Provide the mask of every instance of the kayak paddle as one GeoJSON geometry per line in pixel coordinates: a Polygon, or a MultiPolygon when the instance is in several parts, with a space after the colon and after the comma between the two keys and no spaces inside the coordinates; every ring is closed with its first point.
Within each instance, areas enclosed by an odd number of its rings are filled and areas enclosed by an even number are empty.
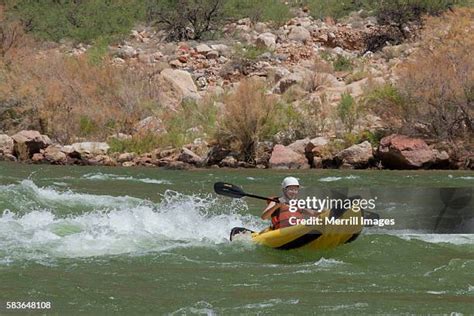
{"type": "Polygon", "coordinates": [[[235,185],[228,183],[220,182],[216,182],[214,185],[214,189],[216,193],[222,195],[234,198],[241,198],[246,196],[268,201],[273,201],[279,203],[280,203],[277,199],[273,199],[266,197],[246,193],[239,187],[235,185]]]}

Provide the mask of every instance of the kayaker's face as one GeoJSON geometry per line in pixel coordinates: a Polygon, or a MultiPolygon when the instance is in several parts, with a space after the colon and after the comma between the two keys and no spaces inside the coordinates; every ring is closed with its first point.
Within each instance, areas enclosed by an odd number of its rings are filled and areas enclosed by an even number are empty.
{"type": "Polygon", "coordinates": [[[291,200],[296,199],[299,193],[299,186],[289,186],[285,188],[285,191],[287,198],[291,200]]]}

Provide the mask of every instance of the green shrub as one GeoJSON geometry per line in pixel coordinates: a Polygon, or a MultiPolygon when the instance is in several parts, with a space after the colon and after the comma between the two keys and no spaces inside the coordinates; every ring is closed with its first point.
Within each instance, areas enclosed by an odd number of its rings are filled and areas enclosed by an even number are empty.
{"type": "Polygon", "coordinates": [[[159,147],[161,143],[159,139],[156,135],[152,134],[147,134],[145,135],[135,135],[130,139],[119,139],[113,138],[108,141],[108,144],[111,152],[117,152],[121,153],[126,152],[134,152],[138,154],[148,153],[159,147]]]}
{"type": "Polygon", "coordinates": [[[79,132],[81,136],[89,136],[93,134],[98,128],[98,127],[94,121],[90,118],[87,116],[82,116],[80,117],[79,128],[79,132]]]}
{"type": "Polygon", "coordinates": [[[347,132],[351,133],[355,125],[355,123],[358,117],[358,110],[357,105],[355,101],[352,96],[348,93],[344,93],[341,95],[341,99],[337,107],[337,113],[339,118],[343,124],[347,132]]]}
{"type": "Polygon", "coordinates": [[[11,14],[19,18],[25,26],[27,31],[32,32],[40,38],[48,40],[58,41],[64,38],[69,38],[76,41],[85,42],[90,42],[100,37],[115,38],[129,33],[134,23],[138,20],[143,20],[144,16],[144,7],[139,0],[118,0],[114,1],[106,0],[85,0],[81,1],[67,0],[44,0],[40,1],[32,0],[7,0],[6,2],[11,14]]]}
{"type": "Polygon", "coordinates": [[[338,55],[336,59],[333,62],[333,67],[335,71],[351,71],[353,67],[352,61],[348,58],[345,57],[341,55],[338,55]]]}
{"type": "Polygon", "coordinates": [[[373,10],[374,4],[377,0],[361,0],[345,1],[323,0],[307,0],[303,3],[310,9],[310,14],[315,18],[319,19],[323,19],[327,17],[331,17],[337,20],[345,16],[354,11],[358,11],[362,9],[373,10]]]}
{"type": "Polygon", "coordinates": [[[380,117],[390,126],[394,127],[398,125],[398,121],[403,118],[407,118],[413,116],[412,112],[415,108],[410,107],[409,103],[406,97],[402,95],[402,94],[397,87],[391,84],[386,84],[381,86],[377,86],[367,92],[363,97],[363,102],[365,107],[380,117]]]}
{"type": "Polygon", "coordinates": [[[87,57],[89,62],[93,65],[100,65],[108,55],[108,46],[109,42],[107,38],[99,37],[94,41],[94,45],[90,48],[87,51],[87,57]]]}
{"type": "Polygon", "coordinates": [[[267,52],[269,52],[268,48],[263,47],[259,47],[251,45],[244,45],[238,44],[240,45],[235,45],[234,48],[235,57],[247,60],[254,61],[258,59],[258,57],[267,52]]]}
{"type": "Polygon", "coordinates": [[[291,17],[289,7],[280,0],[262,0],[258,1],[252,0],[227,0],[224,7],[226,17],[231,19],[250,18],[253,22],[262,21],[271,21],[278,25],[281,25],[288,21],[291,17]]]}
{"type": "Polygon", "coordinates": [[[159,136],[159,141],[162,146],[171,146],[177,148],[181,147],[197,138],[208,138],[215,134],[217,119],[217,108],[215,105],[215,98],[211,97],[200,102],[188,101],[182,103],[177,112],[165,113],[162,117],[166,131],[167,132],[159,136]]]}

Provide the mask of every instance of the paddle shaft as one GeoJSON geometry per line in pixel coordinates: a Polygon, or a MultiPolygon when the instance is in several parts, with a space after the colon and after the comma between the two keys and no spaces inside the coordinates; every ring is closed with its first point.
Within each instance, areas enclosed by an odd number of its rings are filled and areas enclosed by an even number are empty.
{"type": "Polygon", "coordinates": [[[243,196],[252,197],[254,198],[263,200],[268,201],[273,201],[279,203],[279,201],[277,201],[277,199],[268,198],[266,197],[256,195],[247,193],[243,193],[243,196]]]}

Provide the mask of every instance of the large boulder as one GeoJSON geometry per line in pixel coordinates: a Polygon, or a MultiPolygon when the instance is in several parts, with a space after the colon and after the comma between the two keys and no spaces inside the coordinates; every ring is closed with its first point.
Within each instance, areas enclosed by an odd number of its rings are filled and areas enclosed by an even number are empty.
{"type": "Polygon", "coordinates": [[[391,169],[413,169],[426,168],[443,165],[448,158],[446,153],[431,149],[426,143],[425,141],[419,138],[412,138],[404,135],[392,134],[392,135],[385,137],[380,141],[380,145],[378,149],[378,155],[384,167],[391,169]]]}
{"type": "Polygon", "coordinates": [[[67,161],[67,155],[63,152],[62,151],[62,147],[58,145],[51,145],[53,146],[49,146],[43,151],[43,155],[45,159],[49,162],[53,164],[65,164],[67,161]]]}
{"type": "Polygon", "coordinates": [[[39,153],[41,149],[45,148],[51,144],[51,141],[47,135],[41,135],[38,131],[32,130],[24,130],[12,136],[12,138],[14,141],[14,152],[16,156],[20,159],[28,159],[32,157],[35,153],[39,153]]]}
{"type": "Polygon", "coordinates": [[[196,165],[201,165],[203,161],[203,158],[199,156],[189,149],[183,147],[180,154],[178,158],[178,161],[180,161],[191,164],[196,165]]]}
{"type": "Polygon", "coordinates": [[[205,160],[205,164],[209,166],[213,165],[217,165],[232,152],[231,151],[230,149],[224,148],[218,145],[214,145],[209,151],[205,160]]]}
{"type": "Polygon", "coordinates": [[[256,40],[256,46],[260,48],[264,48],[273,50],[274,49],[276,48],[276,35],[275,35],[271,33],[263,33],[259,35],[256,40]]]}
{"type": "Polygon", "coordinates": [[[338,153],[335,157],[339,164],[351,166],[355,168],[366,168],[373,159],[373,152],[372,145],[367,141],[362,142],[364,143],[357,144],[343,150],[338,153]]]}
{"type": "Polygon", "coordinates": [[[303,27],[300,26],[296,26],[291,29],[289,34],[288,37],[291,40],[295,41],[304,42],[308,41],[311,37],[311,35],[309,31],[303,27]]]}
{"type": "Polygon", "coordinates": [[[309,137],[304,139],[296,140],[296,141],[287,146],[287,147],[297,153],[302,154],[300,155],[305,155],[306,151],[306,147],[310,141],[309,137]]]}
{"type": "Polygon", "coordinates": [[[307,169],[310,167],[307,160],[305,156],[296,152],[289,148],[282,145],[275,145],[273,149],[271,157],[269,163],[270,168],[279,169],[307,169]]]}
{"type": "Polygon", "coordinates": [[[160,74],[163,79],[167,82],[171,84],[177,91],[181,93],[184,98],[189,98],[196,99],[200,98],[199,93],[198,95],[198,90],[194,82],[190,73],[182,70],[164,69],[160,74]]]}
{"type": "Polygon", "coordinates": [[[6,154],[10,155],[13,154],[14,148],[14,140],[9,136],[5,134],[0,134],[0,154],[6,154]]]}
{"type": "Polygon", "coordinates": [[[308,141],[305,147],[305,154],[310,164],[314,168],[323,168],[323,157],[328,159],[326,152],[327,145],[329,144],[329,140],[325,137],[317,137],[308,141]]]}
{"type": "Polygon", "coordinates": [[[321,155],[322,151],[323,151],[325,146],[329,144],[329,139],[325,138],[327,137],[317,137],[310,140],[309,141],[306,145],[305,150],[306,153],[313,153],[316,155],[321,155]]]}
{"type": "Polygon", "coordinates": [[[110,147],[107,143],[103,142],[82,142],[80,143],[75,143],[71,145],[73,152],[75,152],[79,154],[81,158],[86,157],[102,155],[106,154],[110,147]]]}
{"type": "Polygon", "coordinates": [[[190,73],[186,71],[175,69],[164,69],[160,74],[158,81],[160,88],[158,92],[158,99],[163,106],[174,109],[185,99],[191,99],[196,100],[200,98],[197,87],[194,82],[190,73]]]}

